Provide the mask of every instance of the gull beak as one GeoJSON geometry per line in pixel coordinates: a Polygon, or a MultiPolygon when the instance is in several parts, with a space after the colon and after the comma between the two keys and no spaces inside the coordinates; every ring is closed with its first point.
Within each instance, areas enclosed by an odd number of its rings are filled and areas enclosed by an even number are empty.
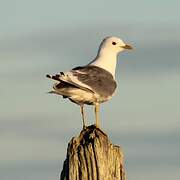
{"type": "Polygon", "coordinates": [[[124,46],[120,46],[125,49],[132,50],[133,49],[132,46],[131,46],[127,44],[124,46]]]}

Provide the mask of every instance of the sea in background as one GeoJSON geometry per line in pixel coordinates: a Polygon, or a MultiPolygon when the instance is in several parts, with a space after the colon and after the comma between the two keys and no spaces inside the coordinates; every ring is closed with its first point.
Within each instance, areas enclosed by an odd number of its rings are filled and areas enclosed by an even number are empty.
{"type": "MultiPolygon", "coordinates": [[[[102,129],[106,132],[113,143],[121,146],[124,150],[126,171],[128,179],[149,180],[153,179],[166,180],[180,178],[180,159],[179,155],[180,149],[180,57],[180,25],[178,19],[180,13],[176,11],[180,4],[177,0],[163,4],[153,1],[147,4],[139,0],[139,5],[135,4],[133,6],[125,2],[121,4],[117,0],[114,5],[108,4],[103,7],[100,2],[95,3],[89,2],[86,6],[81,0],[79,5],[74,3],[69,6],[67,2],[61,1],[44,2],[40,0],[28,2],[19,0],[12,2],[11,8],[6,1],[1,7],[0,51],[0,174],[0,180],[58,180],[66,154],[67,144],[73,136],[77,136],[81,130],[82,122],[78,106],[60,97],[45,93],[51,90],[52,82],[44,75],[63,71],[67,71],[76,66],[85,65],[95,57],[99,44],[105,36],[116,35],[134,47],[134,51],[126,51],[119,55],[116,74],[116,79],[118,83],[118,89],[114,97],[108,102],[101,105],[100,113],[102,129]],[[129,10],[126,15],[125,9],[129,10]],[[136,8],[135,12],[132,7],[136,8]]],[[[86,106],[86,116],[89,124],[94,123],[94,112],[92,106],[86,106]]]]}

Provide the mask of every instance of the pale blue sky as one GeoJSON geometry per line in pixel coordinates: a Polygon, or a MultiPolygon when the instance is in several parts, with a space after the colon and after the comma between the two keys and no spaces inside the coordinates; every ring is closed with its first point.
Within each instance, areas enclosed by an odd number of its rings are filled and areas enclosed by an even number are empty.
{"type": "MultiPolygon", "coordinates": [[[[113,142],[123,147],[125,154],[128,180],[138,179],[142,180],[159,179],[168,180],[173,177],[179,179],[180,160],[179,156],[180,148],[179,138],[180,134],[180,107],[179,103],[180,81],[180,57],[179,53],[180,45],[180,20],[179,1],[154,1],[101,1],[66,1],[54,0],[50,1],[36,0],[28,1],[24,0],[4,1],[0,0],[0,97],[0,139],[1,143],[0,158],[0,179],[7,180],[11,179],[18,180],[31,179],[36,180],[57,179],[64,159],[67,143],[71,137],[77,135],[81,128],[81,120],[78,106],[66,101],[59,97],[45,94],[49,90],[52,84],[49,80],[45,78],[45,74],[67,70],[77,65],[82,65],[86,64],[95,57],[100,42],[105,36],[116,35],[134,46],[134,51],[121,54],[118,61],[116,77],[118,84],[118,90],[114,98],[110,102],[102,104],[101,111],[101,126],[109,135],[113,142]]],[[[93,107],[87,107],[87,118],[89,123],[93,123],[93,107]]]]}
{"type": "Polygon", "coordinates": [[[1,32],[0,30],[1,37],[11,34],[19,34],[26,32],[30,32],[40,30],[46,28],[56,28],[60,27],[64,29],[72,27],[73,29],[84,26],[89,27],[97,25],[105,25],[109,24],[118,25],[127,24],[143,26],[148,25],[160,25],[160,27],[163,25],[167,25],[167,27],[180,26],[179,15],[180,17],[179,7],[180,3],[178,0],[166,1],[160,0],[156,1],[156,0],[149,1],[145,0],[129,1],[114,0],[113,2],[109,1],[102,0],[96,1],[73,1],[51,0],[53,1],[33,0],[29,1],[25,0],[16,0],[12,1],[8,0],[4,1],[1,0],[0,12],[1,32]]]}

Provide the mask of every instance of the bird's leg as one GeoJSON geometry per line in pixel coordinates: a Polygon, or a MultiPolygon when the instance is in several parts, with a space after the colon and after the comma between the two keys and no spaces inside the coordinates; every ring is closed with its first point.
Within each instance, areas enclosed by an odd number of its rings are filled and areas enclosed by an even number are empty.
{"type": "Polygon", "coordinates": [[[95,125],[98,129],[99,127],[99,103],[95,103],[95,116],[96,120],[95,125]]]}
{"type": "Polygon", "coordinates": [[[86,127],[85,121],[84,110],[84,105],[80,105],[80,108],[83,122],[83,129],[87,128],[86,127]]]}

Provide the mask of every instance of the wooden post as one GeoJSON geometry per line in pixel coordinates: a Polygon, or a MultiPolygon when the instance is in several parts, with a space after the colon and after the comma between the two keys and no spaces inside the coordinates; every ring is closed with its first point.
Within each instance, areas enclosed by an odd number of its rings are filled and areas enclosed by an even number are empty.
{"type": "Polygon", "coordinates": [[[109,140],[107,136],[104,132],[92,125],[87,127],[86,129],[81,131],[79,137],[74,138],[69,142],[67,150],[67,156],[63,166],[63,171],[62,169],[60,180],[125,180],[125,174],[123,162],[123,155],[122,151],[120,147],[112,144],[109,140]]]}

